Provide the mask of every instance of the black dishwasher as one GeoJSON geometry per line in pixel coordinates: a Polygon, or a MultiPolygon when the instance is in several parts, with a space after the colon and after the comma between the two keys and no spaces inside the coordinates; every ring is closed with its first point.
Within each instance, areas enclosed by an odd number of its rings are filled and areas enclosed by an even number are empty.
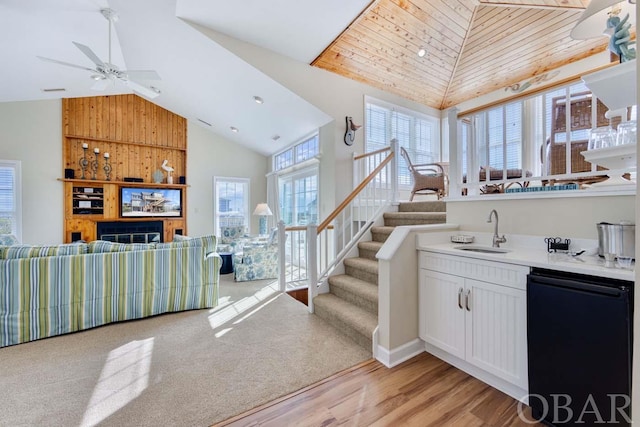
{"type": "Polygon", "coordinates": [[[529,402],[534,417],[548,425],[569,425],[586,426],[606,424],[630,426],[633,302],[633,282],[534,268],[528,276],[527,285],[527,322],[528,346],[529,402]]]}

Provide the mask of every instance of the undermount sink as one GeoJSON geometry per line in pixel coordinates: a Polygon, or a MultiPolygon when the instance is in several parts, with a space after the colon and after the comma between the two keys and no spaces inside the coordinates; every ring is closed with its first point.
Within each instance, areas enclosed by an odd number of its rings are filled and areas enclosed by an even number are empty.
{"type": "Polygon", "coordinates": [[[476,252],[485,253],[507,253],[511,251],[507,249],[493,247],[489,246],[473,245],[462,245],[460,246],[456,246],[453,248],[459,250],[476,252]]]}

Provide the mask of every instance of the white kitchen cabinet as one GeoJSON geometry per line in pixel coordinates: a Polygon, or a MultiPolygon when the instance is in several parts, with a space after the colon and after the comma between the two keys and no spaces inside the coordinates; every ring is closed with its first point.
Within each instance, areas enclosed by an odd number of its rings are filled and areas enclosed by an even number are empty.
{"type": "Polygon", "coordinates": [[[419,335],[424,341],[480,370],[516,386],[521,391],[527,391],[526,292],[526,275],[530,269],[526,267],[432,253],[422,252],[420,257],[419,310],[419,335]]]}

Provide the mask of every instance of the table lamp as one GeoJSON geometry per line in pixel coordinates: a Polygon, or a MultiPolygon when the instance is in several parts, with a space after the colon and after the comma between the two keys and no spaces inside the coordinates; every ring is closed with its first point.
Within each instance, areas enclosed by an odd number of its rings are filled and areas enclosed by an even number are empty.
{"type": "Polygon", "coordinates": [[[253,215],[257,215],[261,217],[258,219],[260,220],[259,225],[259,235],[267,235],[267,216],[273,215],[267,203],[259,203],[254,210],[253,215]]]}

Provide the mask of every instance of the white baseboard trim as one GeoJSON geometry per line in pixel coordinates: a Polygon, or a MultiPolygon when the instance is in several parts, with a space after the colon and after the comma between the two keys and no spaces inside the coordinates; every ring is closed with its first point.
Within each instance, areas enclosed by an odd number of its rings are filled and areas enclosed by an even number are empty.
{"type": "Polygon", "coordinates": [[[391,368],[425,351],[424,344],[420,339],[416,339],[392,350],[391,351],[378,345],[374,356],[378,361],[386,366],[386,367],[391,368]]]}

